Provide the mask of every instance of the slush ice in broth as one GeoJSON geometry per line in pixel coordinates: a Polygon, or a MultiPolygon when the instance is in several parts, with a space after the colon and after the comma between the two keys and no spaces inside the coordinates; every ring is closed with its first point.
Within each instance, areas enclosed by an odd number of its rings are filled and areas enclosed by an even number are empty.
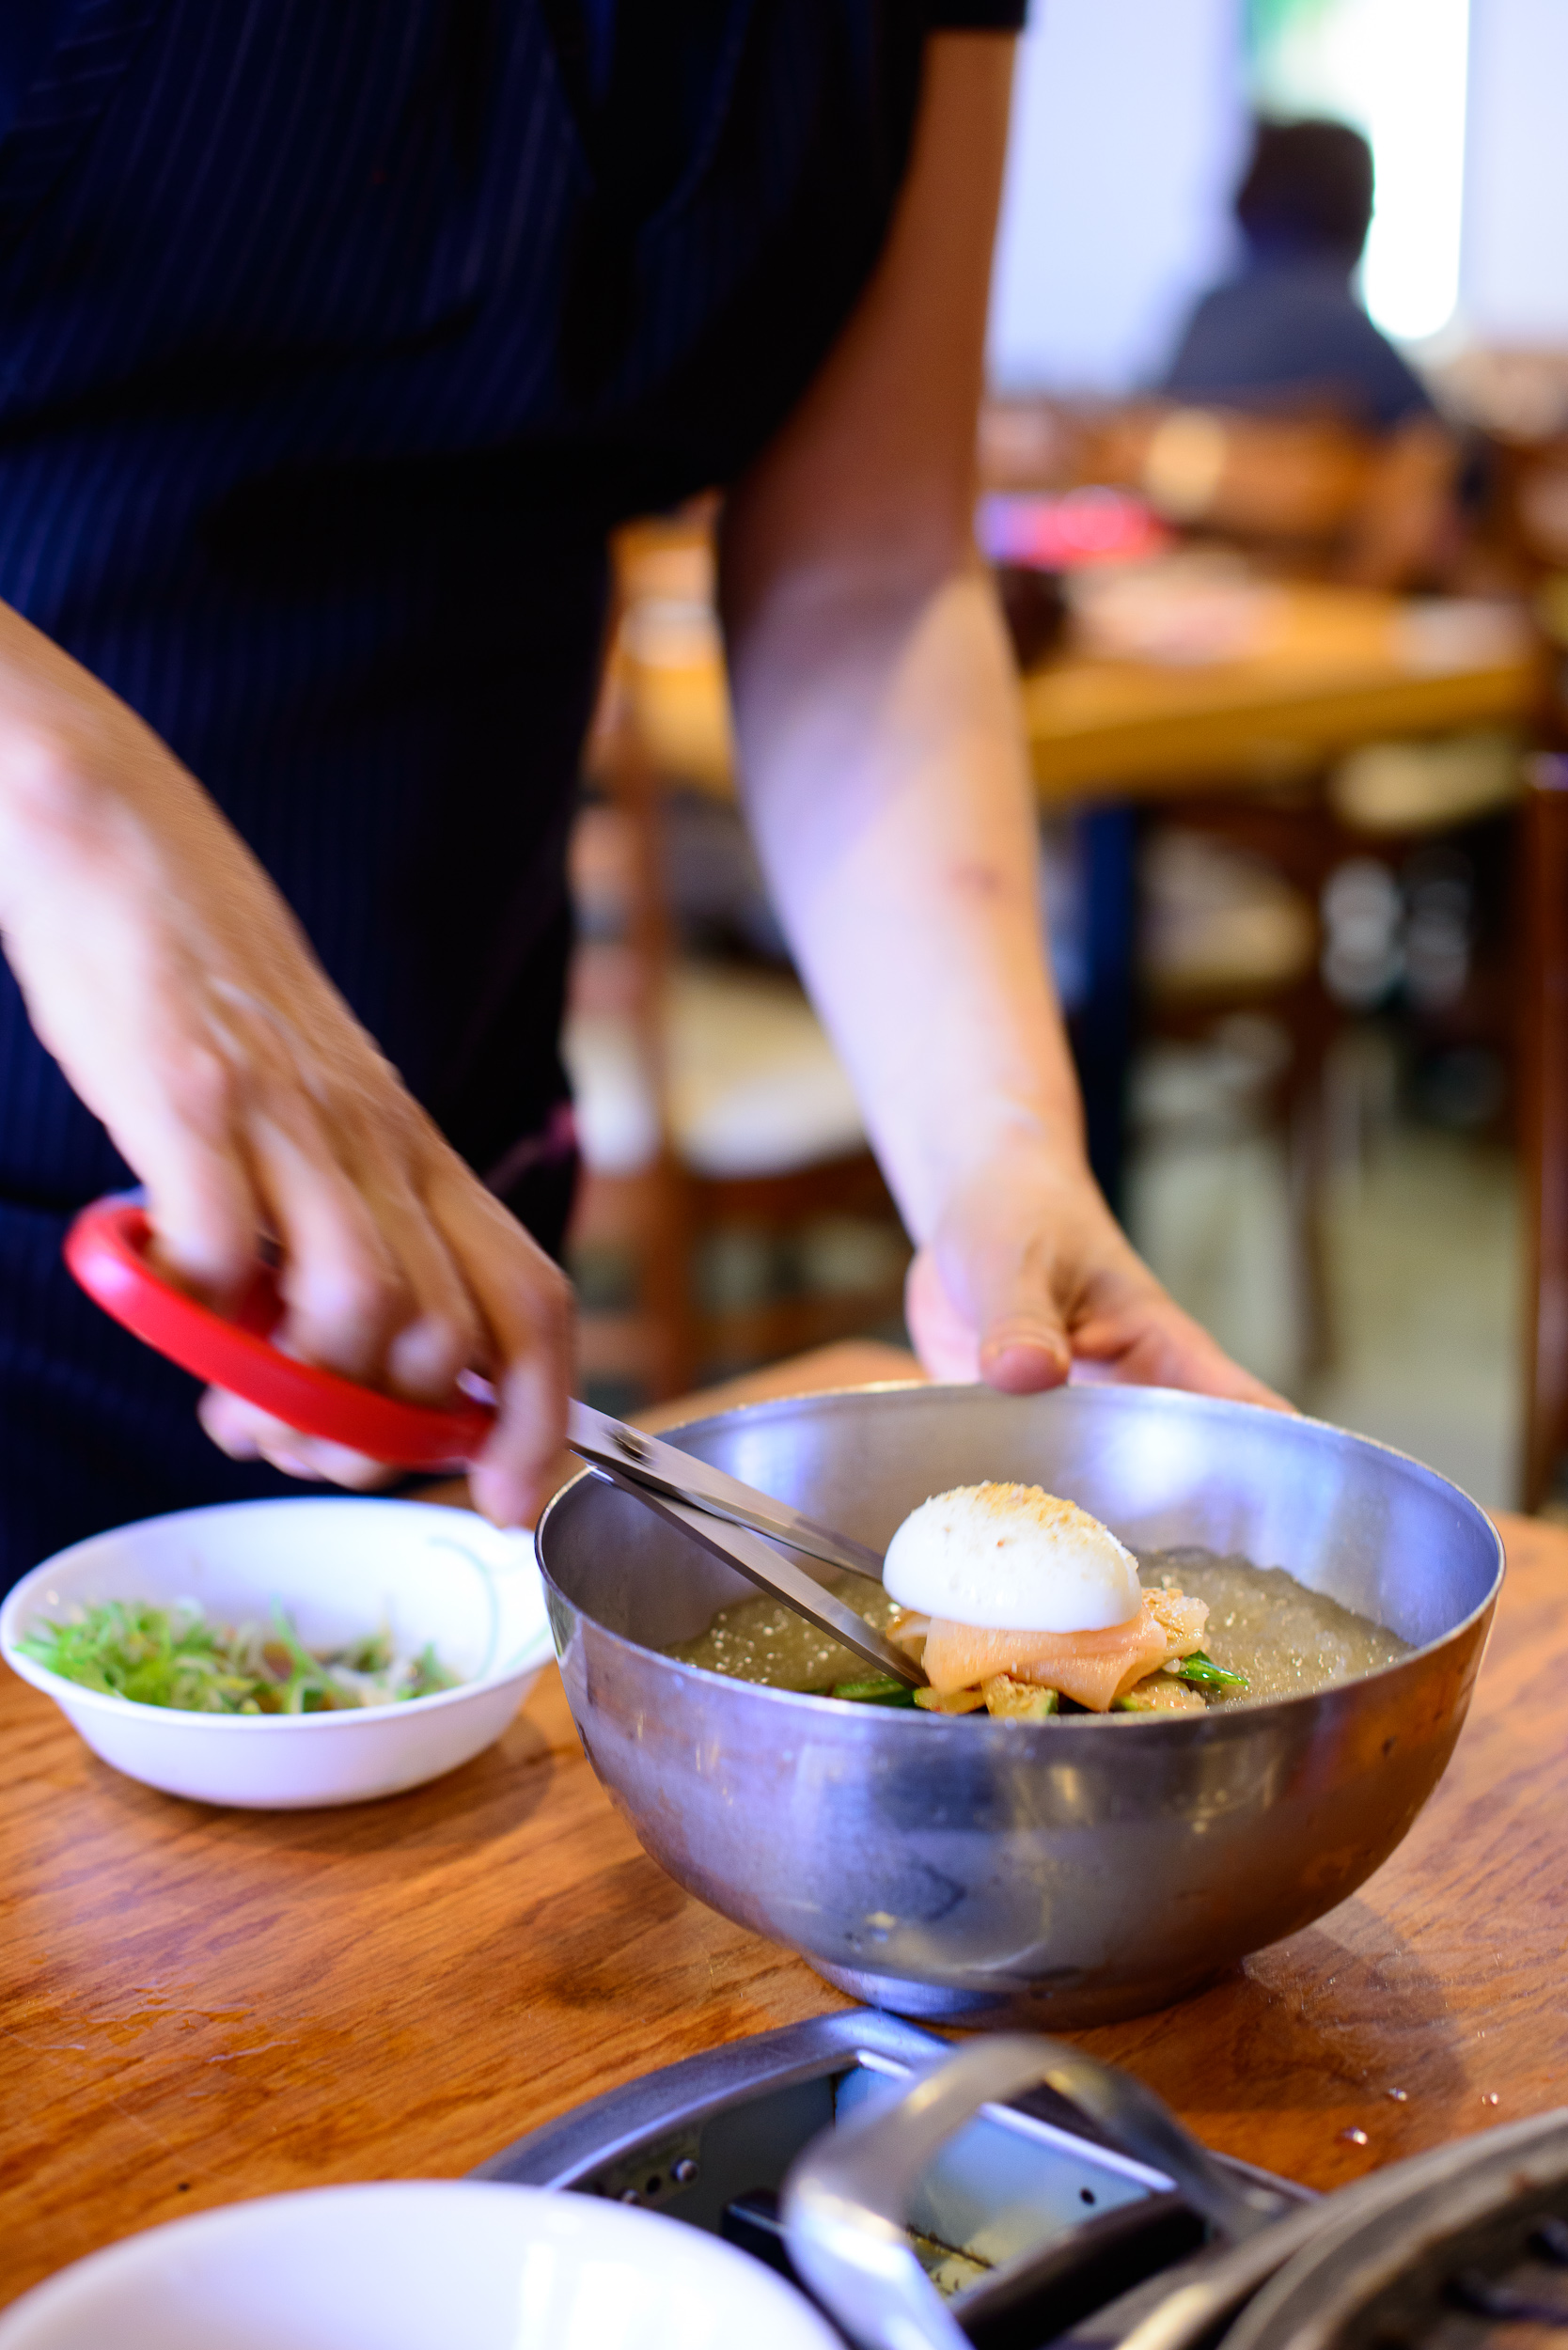
{"type": "Polygon", "coordinates": [[[1089,1514],[1034,1487],[982,1485],[934,1496],[904,1521],[887,1550],[886,1589],[879,1592],[851,1575],[834,1587],[868,1619],[924,1664],[933,1686],[917,1692],[870,1673],[861,1660],[776,1602],[760,1596],[723,1609],[700,1637],[670,1650],[681,1661],[770,1685],[942,1712],[981,1711],[1014,1719],[1042,1719],[1065,1709],[1125,1716],[1187,1710],[1307,1693],[1377,1669],[1410,1652],[1395,1635],[1279,1571],[1193,1549],[1134,1556],[1089,1514]]]}

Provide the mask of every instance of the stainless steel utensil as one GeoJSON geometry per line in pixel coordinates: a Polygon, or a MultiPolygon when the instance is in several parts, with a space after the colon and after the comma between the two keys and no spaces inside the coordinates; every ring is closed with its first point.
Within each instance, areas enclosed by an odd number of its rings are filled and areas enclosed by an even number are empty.
{"type": "Polygon", "coordinates": [[[1499,2325],[1545,2340],[1568,2328],[1568,2112],[1544,2113],[1396,2164],[1320,2199],[1212,2154],[1142,2083],[1075,2048],[1037,2037],[995,2035],[940,2058],[898,2095],[857,2107],[797,2154],[784,2180],[779,2208],[790,2264],[859,2350],[969,2350],[973,2340],[1050,2341],[1130,2350],[1191,2350],[1224,2340],[1224,2350],[1333,2350],[1347,2343],[1494,2340],[1499,2325]],[[1207,2246],[1074,2322],[1063,2307],[1062,2245],[1023,2249],[946,2300],[933,2285],[910,2241],[911,2211],[967,2125],[1042,2081],[1070,2100],[1123,2151],[1165,2174],[1213,2231],[1207,2246]]]}
{"type": "MultiPolygon", "coordinates": [[[[1221,2237],[1235,2244],[1253,2238],[1299,2208],[1296,2198],[1223,2167],[1139,2081],[1081,2051],[1039,2036],[999,2035],[976,2042],[936,2064],[895,2098],[855,2113],[814,2139],[794,2162],[784,2183],[780,2207],[792,2263],[839,2326],[866,2350],[968,2350],[969,2337],[933,2288],[908,2241],[908,2206],[918,2183],[948,2140],[983,2109],[1044,2083],[1106,2130],[1114,2144],[1166,2175],[1221,2237]]],[[[965,2299],[966,2317],[985,2298],[1005,2298],[1015,2280],[1003,2269],[965,2299]]]]}
{"type": "MultiPolygon", "coordinates": [[[[304,1433],[325,1437],[390,1464],[434,1468],[478,1457],[494,1425],[494,1396],[482,1386],[435,1408],[384,1394],[283,1353],[269,1341],[285,1310],[272,1268],[259,1265],[241,1311],[222,1316],[169,1283],[152,1261],[152,1234],[144,1194],[124,1194],[99,1199],[75,1217],[65,1244],[66,1262],[91,1296],[126,1327],[191,1371],[255,1402],[304,1433]]],[[[786,1506],[576,1401],[569,1402],[568,1443],[580,1454],[781,1601],[891,1676],[920,1686],[924,1674],[863,1620],[769,1546],[776,1541],[880,1583],[881,1558],[786,1506]],[[717,1535],[713,1518],[761,1533],[717,1535]]]]}
{"type": "Polygon", "coordinates": [[[860,1575],[881,1586],[883,1552],[855,1542],[684,1450],[572,1399],[568,1407],[567,1445],[587,1462],[613,1471],[623,1483],[629,1481],[785,1544],[820,1560],[860,1575]]]}
{"type": "Polygon", "coordinates": [[[1568,2323],[1568,2111],[1540,2114],[1377,2170],[1325,2197],[1203,2147],[1139,2081],[1060,2042],[991,2035],[955,2048],[913,2026],[860,2007],[722,2044],[632,2080],[531,2131],[478,2168],[475,2177],[635,2202],[726,2238],[809,2287],[860,2350],[927,2350],[1048,2341],[1065,2350],[1331,2350],[1356,2343],[1492,2341],[1484,2320],[1557,2338],[1568,2323]]]}
{"type": "Polygon", "coordinates": [[[1417,1643],[1415,1655],[1347,1684],[1283,1700],[1127,1721],[1074,1716],[1038,1725],[848,1705],[708,1674],[659,1653],[698,1633],[748,1586],[680,1528],[602,1480],[574,1480],[546,1511],[537,1537],[567,1690],[585,1745],[648,1850],[681,1882],[722,1912],[792,1947],[851,1995],[914,2015],[1083,2023],[1145,2011],[1193,1991],[1248,1951],[1300,1928],[1347,1896],[1399,1844],[1438,1778],[1466,1715],[1502,1570],[1501,1543],[1483,1513],[1446,1480],[1381,1447],[1302,1418],[1165,1390],[1092,1386],[1013,1399],[979,1388],[908,1387],[770,1402],[682,1429],[680,1446],[875,1547],[932,1492],[989,1478],[1036,1482],[1077,1501],[1137,1550],[1191,1543],[1284,1569],[1417,1643]]]}
{"type": "Polygon", "coordinates": [[[1294,2251],[1331,2207],[1309,2190],[1200,2146],[1139,2082],[1057,2042],[990,2035],[955,2049],[921,2029],[865,2008],[852,2008],[706,2050],[628,2082],[528,2133],[478,2167],[475,2177],[631,2201],[718,2234],[811,2287],[839,2325],[853,2333],[855,2309],[911,2350],[934,2305],[899,2245],[929,2277],[971,2343],[1059,2342],[1108,2350],[1154,2309],[1181,2313],[1185,2330],[1163,2350],[1188,2350],[1294,2251]]]}
{"type": "Polygon", "coordinates": [[[713,1554],[884,1673],[913,1686],[926,1685],[923,1670],[853,1608],[773,1547],[780,1540],[816,1559],[881,1584],[881,1554],[848,1541],[790,1508],[687,1453],[574,1400],[569,1403],[567,1445],[663,1521],[686,1532],[713,1554]]]}

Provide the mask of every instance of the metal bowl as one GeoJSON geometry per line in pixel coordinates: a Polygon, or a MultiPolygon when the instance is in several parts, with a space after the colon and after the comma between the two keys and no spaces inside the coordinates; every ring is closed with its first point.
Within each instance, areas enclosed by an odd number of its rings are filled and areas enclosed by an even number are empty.
{"type": "Polygon", "coordinates": [[[540,1522],[538,1547],[567,1692],[588,1759],[647,1849],[677,1880],[720,1912],[796,1950],[841,1990],[911,2016],[1078,2026],[1143,2012],[1190,1994],[1247,1952],[1294,1932],[1348,1896],[1400,1843],[1441,1774],[1465,1717],[1502,1574],[1502,1546],[1486,1515],[1453,1484],[1395,1452],[1316,1422],[1174,1391],[1101,1386],[1011,1399],[977,1387],[903,1386],[776,1401],[690,1424],[675,1439],[695,1454],[880,1548],[908,1511],[933,1492],[986,1479],[1030,1480],[1076,1500],[1138,1550],[1195,1544],[1278,1567],[1386,1625],[1418,1649],[1399,1664],[1309,1696],[1129,1721],[1071,1716],[1037,1725],[861,1707],[726,1679],[660,1654],[753,1588],[626,1495],[589,1474],[561,1491],[540,1522]]]}

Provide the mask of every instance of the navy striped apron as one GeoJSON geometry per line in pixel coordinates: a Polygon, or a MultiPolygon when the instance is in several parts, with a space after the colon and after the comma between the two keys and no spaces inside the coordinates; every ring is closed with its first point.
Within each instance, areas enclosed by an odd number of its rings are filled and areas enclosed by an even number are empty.
{"type": "MultiPolygon", "coordinates": [[[[596,680],[608,525],[732,477],[766,441],[809,380],[876,258],[905,157],[928,11],[882,0],[670,0],[617,13],[602,0],[11,0],[0,102],[0,593],[141,713],[208,788],[279,884],[335,982],[461,1152],[551,1246],[558,1246],[573,1174],[557,1034],[571,928],[563,860],[577,759],[596,680]]],[[[132,1177],[34,1037],[10,978],[0,972],[0,1589],[50,1549],[104,1525],[166,1508],[295,1489],[267,1467],[229,1464],[196,1428],[194,1383],[118,1332],[61,1275],[59,1239],[74,1209],[132,1177]]],[[[939,9],[1004,24],[1015,8],[939,9]]]]}

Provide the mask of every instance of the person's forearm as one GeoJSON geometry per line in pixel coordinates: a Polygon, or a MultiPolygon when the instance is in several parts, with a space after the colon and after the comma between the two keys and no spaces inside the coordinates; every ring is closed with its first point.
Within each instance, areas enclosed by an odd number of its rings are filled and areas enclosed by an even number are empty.
{"type": "MultiPolygon", "coordinates": [[[[500,1398],[496,1429],[473,1474],[477,1500],[503,1523],[522,1523],[545,1496],[560,1440],[572,1352],[566,1282],[439,1134],[333,987],[275,885],[204,790],[135,713],[25,622],[0,607],[0,941],[40,1039],[146,1187],[160,1255],[167,1271],[218,1304],[239,1298],[254,1277],[261,1235],[276,1242],[285,1314],[279,1343],[306,1359],[421,1402],[447,1402],[464,1368],[483,1368],[500,1398]]],[[[243,1458],[261,1451],[280,1467],[361,1484],[381,1477],[381,1465],[290,1430],[235,1398],[210,1393],[202,1408],[209,1434],[243,1458]]]]}
{"type": "Polygon", "coordinates": [[[56,919],[58,891],[105,890],[113,897],[175,887],[175,866],[186,856],[200,855],[214,882],[220,875],[237,879],[252,863],[238,838],[203,789],[135,713],[91,679],[67,653],[11,608],[0,603],[0,933],[20,938],[30,926],[56,919]]]}
{"type": "Polygon", "coordinates": [[[1078,1360],[1107,1375],[1270,1400],[1164,1293],[1116,1225],[1086,1165],[1077,1088],[1044,962],[1039,901],[1039,849],[1012,663],[992,588],[973,552],[975,415],[981,395],[988,266],[1006,136],[1011,46],[992,34],[933,34],[913,159],[881,262],[860,306],[796,410],[725,504],[720,577],[745,788],[771,882],[805,977],[855,1078],[872,1140],[917,1246],[905,1292],[909,1330],[929,1372],[1023,1393],[1058,1384],[1078,1360]]]}
{"type": "Polygon", "coordinates": [[[131,713],[106,696],[98,700],[81,694],[82,673],[55,645],[8,606],[0,603],[0,929],[28,914],[37,871],[70,858],[93,856],[112,817],[112,795],[121,788],[134,791],[145,732],[131,713]],[[87,758],[85,737],[95,728],[113,736],[111,758],[87,758]]]}
{"type": "Polygon", "coordinates": [[[1079,1098],[1041,940],[1038,842],[1011,656],[990,582],[978,566],[912,585],[895,565],[857,578],[846,571],[777,584],[730,647],[745,793],[767,872],[806,980],[854,1077],[873,1141],[913,1236],[926,1239],[957,1183],[1014,1139],[1076,1163],[1083,1152],[1079,1098]]]}

